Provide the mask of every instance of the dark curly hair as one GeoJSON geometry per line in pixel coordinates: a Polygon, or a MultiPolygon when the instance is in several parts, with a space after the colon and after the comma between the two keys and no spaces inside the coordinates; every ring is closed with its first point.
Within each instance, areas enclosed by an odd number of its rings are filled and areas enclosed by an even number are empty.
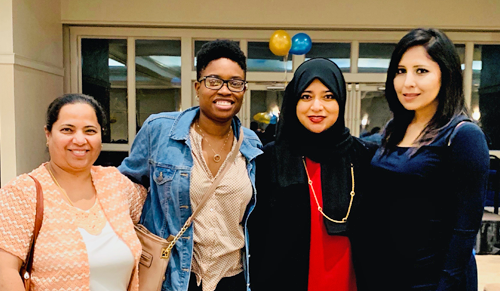
{"type": "Polygon", "coordinates": [[[46,113],[46,129],[51,132],[53,124],[58,120],[60,111],[63,106],[69,104],[74,104],[81,103],[90,105],[94,110],[96,114],[97,120],[103,132],[104,132],[106,123],[106,115],[103,109],[99,103],[92,97],[87,95],[81,94],[65,94],[55,99],[49,106],[46,113]]]}
{"type": "Polygon", "coordinates": [[[397,45],[392,55],[387,75],[385,95],[390,108],[393,114],[393,118],[386,127],[382,145],[385,153],[390,148],[394,148],[403,138],[407,128],[413,119],[415,112],[410,110],[406,110],[400,102],[397,95],[394,85],[394,79],[398,70],[399,63],[404,53],[410,48],[417,46],[423,46],[432,60],[438,64],[441,72],[441,86],[437,96],[438,104],[437,110],[434,115],[418,138],[415,151],[420,147],[432,142],[441,128],[447,124],[452,118],[460,114],[467,114],[464,98],[462,73],[460,59],[453,43],[442,31],[432,28],[419,28],[411,31],[402,38],[397,45]]]}
{"type": "Polygon", "coordinates": [[[239,65],[246,75],[246,56],[241,50],[237,43],[229,40],[223,39],[218,39],[204,44],[201,48],[197,55],[197,65],[196,63],[197,71],[197,80],[201,79],[201,71],[205,69],[211,61],[216,60],[222,58],[226,58],[231,60],[235,62],[239,65]]]}

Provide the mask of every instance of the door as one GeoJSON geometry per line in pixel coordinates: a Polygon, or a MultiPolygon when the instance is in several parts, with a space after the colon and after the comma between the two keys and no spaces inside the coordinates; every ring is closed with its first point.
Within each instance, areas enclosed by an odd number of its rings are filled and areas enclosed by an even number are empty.
{"type": "Polygon", "coordinates": [[[264,144],[273,140],[275,135],[276,128],[276,124],[279,114],[284,95],[285,86],[284,83],[265,82],[254,83],[250,83],[246,94],[244,103],[240,112],[239,116],[244,126],[245,126],[255,130],[264,144]]]}

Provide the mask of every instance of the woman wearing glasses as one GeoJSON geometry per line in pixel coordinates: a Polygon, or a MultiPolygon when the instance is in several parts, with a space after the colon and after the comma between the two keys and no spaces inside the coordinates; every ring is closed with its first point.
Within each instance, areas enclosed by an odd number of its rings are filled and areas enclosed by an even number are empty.
{"type": "Polygon", "coordinates": [[[250,231],[252,254],[250,269],[253,291],[282,290],[313,291],[342,291],[373,290],[368,287],[363,289],[361,284],[371,284],[364,280],[359,263],[358,248],[366,248],[366,241],[359,241],[359,206],[368,188],[367,178],[370,161],[375,149],[356,138],[351,136],[344,123],[344,116],[346,100],[346,88],[343,74],[336,64],[327,59],[312,59],[300,65],[286,89],[279,120],[276,141],[264,146],[264,154],[257,159],[257,175],[258,203],[250,219],[250,231]]]}
{"type": "MultiPolygon", "coordinates": [[[[141,223],[154,233],[165,238],[171,234],[176,235],[219,173],[226,165],[226,160],[236,147],[241,125],[236,115],[240,110],[246,88],[246,57],[235,42],[224,40],[217,40],[205,44],[197,55],[197,81],[194,86],[200,105],[181,112],[163,113],[150,116],[145,122],[133,144],[130,156],[124,160],[118,170],[150,190],[142,212],[141,223]]],[[[173,248],[162,290],[201,290],[205,291],[220,290],[247,291],[248,275],[243,271],[248,269],[248,245],[246,221],[255,204],[255,158],[261,154],[261,143],[253,131],[245,128],[243,142],[234,161],[211,197],[195,218],[193,223],[173,248]]]]}

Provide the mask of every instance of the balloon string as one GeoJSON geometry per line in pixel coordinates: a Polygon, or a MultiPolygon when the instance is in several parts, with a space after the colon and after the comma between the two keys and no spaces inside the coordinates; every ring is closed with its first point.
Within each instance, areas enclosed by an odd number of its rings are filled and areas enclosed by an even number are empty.
{"type": "Polygon", "coordinates": [[[287,85],[287,67],[288,55],[288,51],[287,53],[284,57],[284,66],[285,78],[284,77],[285,88],[287,85]]]}

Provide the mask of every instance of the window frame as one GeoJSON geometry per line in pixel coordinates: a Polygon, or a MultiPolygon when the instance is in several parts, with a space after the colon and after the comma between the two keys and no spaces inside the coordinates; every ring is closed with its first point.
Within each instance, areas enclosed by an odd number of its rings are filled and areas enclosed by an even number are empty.
{"type": "MultiPolygon", "coordinates": [[[[248,41],[268,41],[274,30],[266,29],[222,29],[169,28],[111,27],[85,26],[73,26],[69,25],[64,27],[64,65],[67,72],[64,77],[64,93],[82,92],[81,73],[81,38],[127,39],[127,75],[128,109],[128,144],[103,144],[103,151],[129,151],[135,137],[136,90],[135,85],[135,39],[181,40],[181,110],[186,109],[197,104],[193,98],[193,83],[196,79],[196,72],[194,66],[194,41],[199,40],[213,40],[219,38],[225,38],[238,41],[243,52],[247,55],[248,41]]],[[[316,42],[338,42],[351,44],[351,72],[344,74],[347,83],[355,84],[364,83],[378,83],[385,82],[386,73],[358,73],[359,43],[396,43],[406,34],[407,30],[386,31],[382,30],[343,30],[308,30],[304,31],[292,30],[286,30],[291,35],[301,32],[305,32],[316,42]]],[[[472,88],[472,66],[474,45],[488,44],[493,45],[500,45],[500,32],[446,31],[447,35],[456,44],[465,44],[464,92],[466,104],[470,108],[472,88]]],[[[292,60],[293,70],[285,75],[281,72],[247,72],[247,79],[248,83],[271,82],[289,82],[293,76],[293,71],[305,60],[305,55],[293,55],[292,60]]],[[[242,109],[238,115],[245,126],[249,126],[250,118],[246,113],[250,105],[245,102],[242,109]]],[[[500,151],[490,151],[490,153],[500,156],[500,151]]]]}

